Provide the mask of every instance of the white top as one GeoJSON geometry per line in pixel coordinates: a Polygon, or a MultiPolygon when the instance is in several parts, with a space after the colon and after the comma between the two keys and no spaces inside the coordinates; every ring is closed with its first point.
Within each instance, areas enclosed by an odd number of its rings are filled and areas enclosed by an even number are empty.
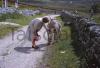
{"type": "Polygon", "coordinates": [[[30,41],[32,41],[32,37],[36,31],[39,32],[37,31],[41,31],[40,30],[44,24],[43,23],[42,21],[38,19],[35,19],[30,22],[26,32],[26,38],[30,41]]]}

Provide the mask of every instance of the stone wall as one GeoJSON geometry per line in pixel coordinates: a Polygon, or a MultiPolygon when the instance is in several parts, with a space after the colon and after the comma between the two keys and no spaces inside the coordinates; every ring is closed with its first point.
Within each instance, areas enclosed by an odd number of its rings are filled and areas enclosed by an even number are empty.
{"type": "Polygon", "coordinates": [[[72,40],[72,44],[75,49],[76,52],[79,57],[80,55],[80,60],[84,62],[83,63],[86,65],[81,65],[81,67],[79,68],[100,68],[100,24],[96,24],[95,21],[91,20],[92,19],[82,17],[76,14],[71,13],[66,11],[67,12],[62,12],[61,17],[64,22],[65,27],[66,26],[70,26],[71,28],[71,33],[72,31],[71,36],[72,40]]]}

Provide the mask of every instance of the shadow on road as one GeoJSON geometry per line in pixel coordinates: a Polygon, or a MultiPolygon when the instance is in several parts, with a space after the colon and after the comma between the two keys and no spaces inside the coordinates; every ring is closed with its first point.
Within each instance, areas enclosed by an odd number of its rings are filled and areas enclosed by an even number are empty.
{"type": "Polygon", "coordinates": [[[47,46],[47,44],[40,44],[36,46],[39,46],[39,48],[42,48],[47,46]]]}
{"type": "Polygon", "coordinates": [[[17,47],[13,49],[17,51],[19,52],[26,53],[28,54],[34,51],[45,51],[45,49],[40,49],[47,46],[47,44],[39,44],[41,45],[36,45],[39,46],[39,49],[34,49],[31,47],[17,47]]]}
{"type": "Polygon", "coordinates": [[[17,47],[13,49],[19,52],[26,53],[30,53],[32,48],[30,47],[17,47]]]}

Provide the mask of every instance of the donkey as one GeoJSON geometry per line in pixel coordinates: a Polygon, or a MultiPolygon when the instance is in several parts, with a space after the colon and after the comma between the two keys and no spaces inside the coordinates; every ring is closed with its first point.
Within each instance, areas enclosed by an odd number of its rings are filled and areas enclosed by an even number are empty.
{"type": "Polygon", "coordinates": [[[52,43],[57,42],[55,41],[59,40],[61,32],[61,25],[57,20],[53,18],[52,20],[50,17],[50,21],[47,25],[48,31],[47,30],[48,34],[48,41],[52,43]]]}

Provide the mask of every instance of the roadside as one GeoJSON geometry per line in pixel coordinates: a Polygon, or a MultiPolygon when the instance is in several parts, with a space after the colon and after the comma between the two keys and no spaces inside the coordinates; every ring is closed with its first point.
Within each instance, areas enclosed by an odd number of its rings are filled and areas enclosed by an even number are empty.
{"type": "MultiPolygon", "coordinates": [[[[44,62],[40,63],[40,67],[37,68],[79,68],[80,64],[80,62],[79,57],[75,54],[73,46],[71,44],[71,40],[72,42],[71,38],[70,34],[71,36],[70,28],[68,27],[62,26],[62,28],[61,37],[58,42],[53,45],[52,45],[48,47],[46,53],[45,51],[45,56],[43,57],[43,61],[44,62]]],[[[61,23],[63,25],[62,21],[61,21],[60,17],[57,17],[57,18],[61,23]]]]}
{"type": "MultiPolygon", "coordinates": [[[[19,17],[18,15],[14,15],[12,17],[15,17],[15,18],[6,19],[9,18],[9,16],[7,18],[5,18],[6,17],[6,15],[5,16],[3,16],[4,18],[1,19],[3,22],[0,22],[0,38],[2,38],[4,37],[13,31],[12,30],[16,30],[22,27],[22,26],[28,25],[29,22],[33,19],[35,18],[42,17],[42,16],[45,16],[46,14],[38,14],[34,16],[22,16],[21,14],[19,17]]],[[[11,16],[10,17],[11,17],[11,16]]]]}

